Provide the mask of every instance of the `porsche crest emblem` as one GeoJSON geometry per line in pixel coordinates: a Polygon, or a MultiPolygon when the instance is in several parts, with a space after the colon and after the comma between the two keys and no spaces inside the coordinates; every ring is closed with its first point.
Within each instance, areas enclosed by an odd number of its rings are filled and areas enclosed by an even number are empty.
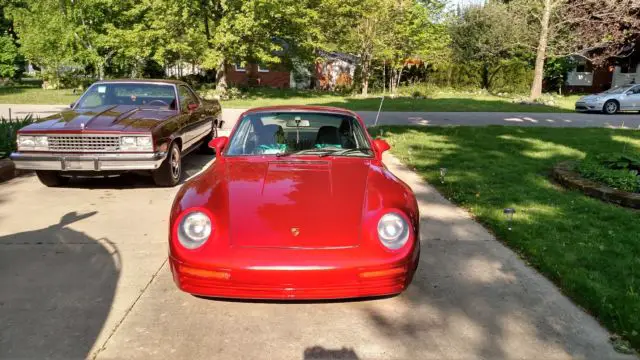
{"type": "Polygon", "coordinates": [[[297,237],[300,233],[300,229],[296,227],[292,227],[290,230],[292,235],[295,237],[297,237]]]}

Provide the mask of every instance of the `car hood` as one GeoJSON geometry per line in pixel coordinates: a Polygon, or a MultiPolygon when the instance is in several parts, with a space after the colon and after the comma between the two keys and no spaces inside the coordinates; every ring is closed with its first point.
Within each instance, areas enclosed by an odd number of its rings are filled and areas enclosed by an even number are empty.
{"type": "Polygon", "coordinates": [[[148,131],[155,127],[158,123],[176,115],[176,111],[167,110],[145,109],[136,106],[124,105],[111,105],[109,106],[103,106],[90,109],[80,109],[63,111],[57,114],[45,118],[22,129],[25,131],[71,131],[77,130],[94,131],[129,131],[133,132],[148,131]]]}
{"type": "Polygon", "coordinates": [[[362,159],[318,160],[304,161],[300,160],[272,161],[226,161],[224,167],[224,177],[227,184],[228,200],[229,235],[232,246],[284,248],[333,248],[358,246],[361,236],[363,210],[370,161],[362,159]]]}

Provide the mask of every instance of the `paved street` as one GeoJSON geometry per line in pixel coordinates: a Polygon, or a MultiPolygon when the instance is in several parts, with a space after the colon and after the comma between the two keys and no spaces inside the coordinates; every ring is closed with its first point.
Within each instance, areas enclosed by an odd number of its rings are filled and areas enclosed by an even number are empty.
{"type": "MultiPolygon", "coordinates": [[[[167,216],[176,189],[153,188],[149,179],[132,176],[114,179],[78,181],[68,188],[51,189],[40,185],[34,176],[24,176],[0,185],[0,341],[0,359],[50,358],[73,359],[88,357],[107,359],[466,359],[634,359],[613,352],[607,333],[592,318],[570,303],[556,288],[526,265],[475,222],[392,158],[386,158],[389,168],[413,188],[420,202],[422,254],[419,270],[410,289],[398,297],[365,301],[292,303],[208,300],[182,293],[174,286],[167,264],[167,216]]],[[[191,176],[209,163],[210,157],[197,155],[188,158],[187,171],[191,176]]]]}
{"type": "MultiPolygon", "coordinates": [[[[573,113],[528,113],[470,112],[382,112],[378,120],[378,124],[397,125],[414,125],[433,126],[462,125],[480,126],[489,125],[538,126],[561,127],[623,127],[636,129],[640,128],[640,113],[629,113],[613,115],[573,113]]],[[[16,105],[0,104],[0,116],[8,117],[9,108],[12,108],[12,116],[22,117],[29,113],[42,117],[50,115],[66,107],[59,105],[16,105]]],[[[223,109],[223,120],[225,120],[225,128],[231,128],[244,109],[223,109]]],[[[359,113],[368,125],[374,125],[377,113],[376,111],[360,111],[359,113]]]]}

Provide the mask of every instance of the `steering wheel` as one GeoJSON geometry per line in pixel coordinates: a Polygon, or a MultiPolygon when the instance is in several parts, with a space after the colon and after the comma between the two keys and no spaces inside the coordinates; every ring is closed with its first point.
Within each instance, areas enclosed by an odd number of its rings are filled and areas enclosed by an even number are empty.
{"type": "Polygon", "coordinates": [[[147,105],[153,105],[154,103],[158,103],[162,106],[169,106],[169,104],[162,100],[159,100],[158,99],[150,101],[147,105]]]}

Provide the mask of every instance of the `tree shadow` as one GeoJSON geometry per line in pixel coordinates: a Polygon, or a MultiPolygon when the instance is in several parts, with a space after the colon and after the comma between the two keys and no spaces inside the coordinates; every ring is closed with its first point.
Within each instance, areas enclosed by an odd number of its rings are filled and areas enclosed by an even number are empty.
{"type": "Polygon", "coordinates": [[[419,357],[429,345],[415,346],[417,342],[432,338],[439,348],[452,347],[451,358],[532,359],[556,357],[594,359],[629,358],[613,351],[605,332],[600,330],[594,321],[568,302],[561,293],[568,295],[612,330],[620,333],[637,346],[640,327],[640,303],[634,293],[634,264],[640,251],[640,243],[630,235],[640,233],[637,213],[557,187],[548,177],[549,170],[557,161],[580,158],[587,153],[600,150],[620,151],[624,146],[639,148],[640,134],[631,131],[602,129],[559,129],[496,127],[481,132],[474,128],[383,127],[371,130],[372,134],[384,133],[396,147],[396,155],[453,201],[472,211],[477,220],[491,228],[500,240],[562,289],[562,293],[549,282],[526,266],[511,251],[491,239],[491,235],[478,226],[472,226],[451,207],[445,206],[440,195],[427,186],[414,190],[418,199],[433,211],[422,213],[421,226],[422,248],[420,265],[411,287],[398,298],[407,310],[388,312],[386,304],[368,307],[365,311],[373,324],[388,338],[403,344],[408,358],[419,357]],[[512,231],[508,231],[502,209],[514,206],[518,211],[512,231]],[[439,182],[439,170],[442,166],[448,169],[444,185],[439,182]],[[424,135],[429,137],[429,143],[420,143],[424,135]],[[432,334],[447,334],[434,339],[432,334]]]}
{"type": "Polygon", "coordinates": [[[303,355],[303,360],[358,360],[360,359],[356,353],[352,348],[343,348],[334,350],[332,349],[326,349],[320,346],[314,346],[305,349],[303,355]]]}
{"type": "Polygon", "coordinates": [[[2,323],[0,330],[0,358],[19,359],[53,358],[58,359],[80,359],[86,357],[103,328],[110,311],[121,269],[120,255],[116,246],[107,239],[95,239],[68,226],[97,214],[94,212],[80,214],[70,212],[63,216],[57,224],[41,229],[0,236],[0,316],[2,323]]]}

